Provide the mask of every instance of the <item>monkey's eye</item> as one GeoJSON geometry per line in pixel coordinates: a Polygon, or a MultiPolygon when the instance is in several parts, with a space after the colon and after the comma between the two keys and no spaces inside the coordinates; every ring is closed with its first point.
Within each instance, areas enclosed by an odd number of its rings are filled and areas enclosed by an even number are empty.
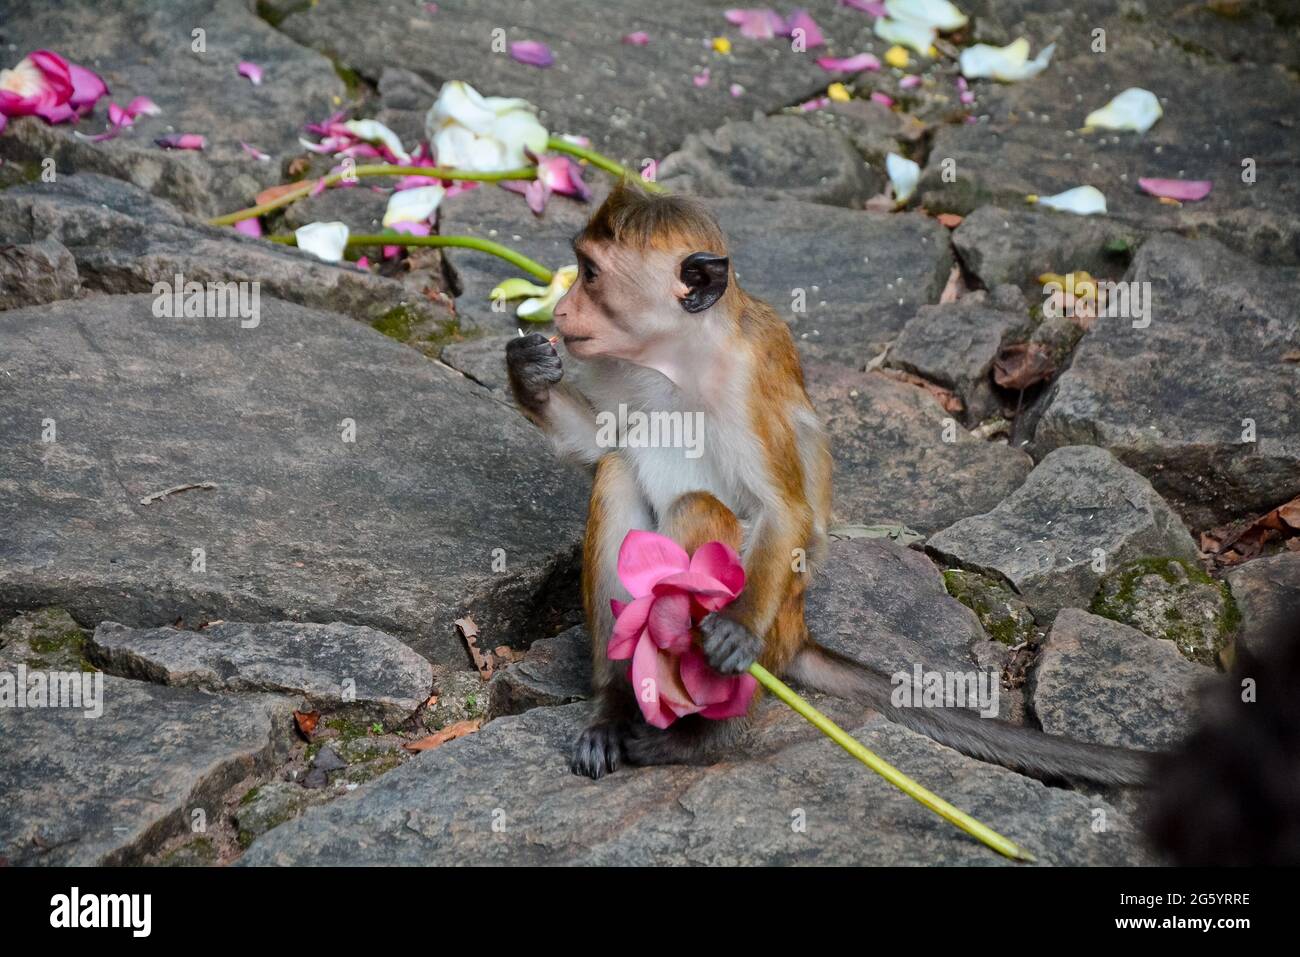
{"type": "Polygon", "coordinates": [[[594,282],[598,274],[596,267],[589,261],[584,259],[581,263],[581,272],[584,282],[589,283],[594,282]]]}

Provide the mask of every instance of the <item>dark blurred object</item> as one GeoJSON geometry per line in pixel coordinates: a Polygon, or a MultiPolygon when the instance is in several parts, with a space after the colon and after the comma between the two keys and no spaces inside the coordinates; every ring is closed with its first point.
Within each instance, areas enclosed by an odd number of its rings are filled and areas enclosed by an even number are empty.
{"type": "Polygon", "coordinates": [[[1300,865],[1300,621],[1277,622],[1265,640],[1251,642],[1251,647],[1238,646],[1236,662],[1230,674],[1218,678],[1205,689],[1196,729],[1177,751],[1159,757],[1155,763],[1146,824],[1149,840],[1174,863],[1182,865],[1300,865]],[[1254,680],[1254,701],[1243,701],[1246,679],[1254,680]]]}

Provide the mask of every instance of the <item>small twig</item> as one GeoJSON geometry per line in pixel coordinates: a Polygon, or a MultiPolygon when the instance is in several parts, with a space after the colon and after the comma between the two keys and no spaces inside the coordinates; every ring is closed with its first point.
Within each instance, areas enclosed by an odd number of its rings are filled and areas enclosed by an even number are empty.
{"type": "Polygon", "coordinates": [[[208,481],[182,484],[160,491],[152,493],[140,499],[140,505],[147,505],[174,494],[194,489],[212,489],[216,487],[215,483],[208,481]]]}

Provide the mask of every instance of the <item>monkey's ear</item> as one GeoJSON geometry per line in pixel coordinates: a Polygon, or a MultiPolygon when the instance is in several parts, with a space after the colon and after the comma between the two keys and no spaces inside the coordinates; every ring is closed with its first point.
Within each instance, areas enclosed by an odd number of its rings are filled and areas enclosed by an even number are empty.
{"type": "Polygon", "coordinates": [[[729,258],[706,252],[696,252],[685,258],[680,266],[680,279],[685,288],[685,295],[680,295],[682,307],[689,313],[697,313],[709,308],[726,292],[728,282],[729,258]]]}

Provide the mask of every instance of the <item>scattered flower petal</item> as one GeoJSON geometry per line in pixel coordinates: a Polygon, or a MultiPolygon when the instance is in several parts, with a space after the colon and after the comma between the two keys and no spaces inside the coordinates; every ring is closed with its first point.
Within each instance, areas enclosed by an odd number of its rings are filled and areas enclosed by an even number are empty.
{"type": "Polygon", "coordinates": [[[442,185],[426,185],[424,186],[394,192],[390,198],[382,222],[383,226],[388,227],[397,222],[421,222],[427,220],[437,209],[445,196],[446,190],[442,185]]]}
{"type": "Polygon", "coordinates": [[[744,94],[744,87],[738,83],[732,83],[729,88],[730,95],[734,98],[738,98],[744,94]]]}
{"type": "Polygon", "coordinates": [[[772,8],[760,8],[756,9],[729,9],[724,12],[725,18],[734,25],[740,26],[741,35],[751,39],[772,39],[785,26],[782,19],[772,8]]]}
{"type": "Polygon", "coordinates": [[[713,38],[710,44],[711,48],[716,52],[722,55],[729,55],[732,49],[731,42],[728,38],[719,36],[713,38]]]}
{"type": "Polygon", "coordinates": [[[641,46],[647,45],[650,41],[650,35],[643,31],[636,31],[623,36],[621,42],[626,45],[641,46]]]}
{"type": "Polygon", "coordinates": [[[342,128],[353,136],[368,143],[377,143],[391,154],[396,161],[403,165],[409,164],[410,156],[404,149],[398,136],[384,124],[372,119],[350,120],[341,124],[342,128]]]}
{"type": "Polygon", "coordinates": [[[516,316],[530,322],[548,322],[552,320],[554,308],[577,277],[578,270],[576,264],[563,267],[555,271],[544,295],[524,300],[516,309],[516,316]]]}
{"type": "Polygon", "coordinates": [[[259,161],[268,161],[271,159],[270,155],[247,143],[241,142],[241,149],[248,155],[259,161]]]}
{"type": "Polygon", "coordinates": [[[962,74],[968,78],[991,78],[1007,82],[1019,81],[1033,77],[1046,68],[1050,61],[1056,44],[1050,44],[1042,49],[1036,58],[1031,61],[1028,57],[1030,47],[1027,39],[1019,38],[1009,45],[1000,48],[984,44],[977,44],[962,50],[959,60],[962,74]]]}
{"type": "Polygon", "coordinates": [[[849,7],[872,15],[878,17],[883,17],[887,16],[885,5],[881,0],[840,0],[840,5],[849,7]]]}
{"type": "Polygon", "coordinates": [[[825,45],[825,39],[819,27],[811,15],[805,10],[801,8],[793,11],[785,21],[779,35],[794,38],[798,30],[802,37],[804,49],[810,49],[825,45]]]}
{"type": "Polygon", "coordinates": [[[848,90],[842,83],[837,82],[830,84],[827,88],[827,96],[834,102],[847,102],[852,100],[848,90]]]}
{"type": "Polygon", "coordinates": [[[1090,113],[1085,120],[1085,126],[1114,130],[1130,130],[1143,133],[1150,129],[1161,116],[1163,112],[1157,97],[1148,90],[1134,87],[1125,90],[1116,96],[1105,106],[1090,113]]]}
{"type": "Polygon", "coordinates": [[[176,133],[155,139],[156,145],[166,149],[193,150],[204,150],[206,146],[206,139],[200,134],[184,134],[176,133]]]}
{"type": "Polygon", "coordinates": [[[549,46],[539,41],[526,40],[509,43],[509,53],[511,58],[522,64],[543,68],[550,67],[554,62],[554,58],[549,46]]]}
{"type": "Polygon", "coordinates": [[[240,220],[233,224],[233,228],[240,233],[255,238],[260,238],[263,234],[263,230],[259,217],[251,217],[251,218],[240,220]]]}
{"type": "Polygon", "coordinates": [[[912,49],[918,53],[927,56],[937,36],[937,30],[932,25],[916,21],[885,18],[877,20],[874,26],[874,33],[884,41],[912,49]]]}
{"type": "Polygon", "coordinates": [[[1103,194],[1093,186],[1081,186],[1047,197],[1031,197],[1031,201],[1049,208],[1083,215],[1102,214],[1107,212],[1106,200],[1103,194]]]}
{"type": "Polygon", "coordinates": [[[910,57],[906,49],[902,46],[895,44],[888,49],[884,55],[885,62],[890,66],[899,69],[906,68],[910,62],[910,57]]]}
{"type": "Polygon", "coordinates": [[[1202,200],[1212,191],[1212,181],[1205,181],[1151,178],[1141,177],[1138,181],[1140,187],[1150,195],[1185,202],[1202,200]]]}
{"type": "MultiPolygon", "coordinates": [[[[427,236],[431,234],[431,225],[427,222],[396,221],[387,228],[393,233],[421,236],[427,236]]],[[[385,259],[397,258],[402,252],[404,247],[400,245],[385,245],[382,250],[382,254],[385,259]]]]}
{"type": "Polygon", "coordinates": [[[704,67],[700,73],[696,74],[692,77],[692,82],[697,88],[707,86],[710,81],[710,71],[708,67],[704,67]]]}
{"type": "Polygon", "coordinates": [[[247,61],[241,61],[237,66],[237,72],[242,76],[246,77],[255,87],[262,83],[264,72],[262,67],[254,63],[247,61]]]}
{"type": "Polygon", "coordinates": [[[892,107],[895,101],[888,95],[878,91],[873,91],[870,95],[869,99],[886,107],[892,107]]]}
{"type": "Polygon", "coordinates": [[[326,262],[338,262],[343,258],[343,254],[349,235],[348,227],[343,222],[314,222],[298,228],[295,233],[298,248],[303,249],[326,262]]]}
{"type": "Polygon", "coordinates": [[[922,79],[919,75],[911,74],[901,78],[898,85],[900,89],[906,90],[915,88],[921,85],[922,79]]]}
{"type": "Polygon", "coordinates": [[[834,72],[853,73],[865,71],[877,71],[881,69],[881,63],[879,59],[870,53],[860,53],[846,58],[822,57],[815,60],[819,67],[828,72],[834,72]]]}
{"type": "Polygon", "coordinates": [[[899,205],[906,203],[914,193],[919,183],[921,169],[916,162],[891,152],[886,156],[886,169],[893,191],[895,202],[899,205]]]}
{"type": "Polygon", "coordinates": [[[966,24],[970,19],[948,0],[884,0],[884,8],[888,17],[898,20],[906,20],[931,26],[940,31],[947,32],[958,29],[966,24]]]}

